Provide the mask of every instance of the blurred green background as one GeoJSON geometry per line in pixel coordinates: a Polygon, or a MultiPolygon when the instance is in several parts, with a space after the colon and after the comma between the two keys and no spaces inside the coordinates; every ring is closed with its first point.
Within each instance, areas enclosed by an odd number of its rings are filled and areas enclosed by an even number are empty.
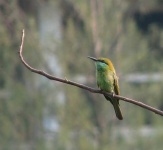
{"type": "Polygon", "coordinates": [[[120,102],[124,117],[124,121],[119,121],[115,116],[113,108],[108,101],[106,101],[102,95],[96,94],[68,85],[49,80],[26,69],[21,62],[17,53],[19,49],[22,30],[24,28],[26,32],[24,50],[23,54],[27,62],[34,67],[45,71],[53,75],[71,80],[93,87],[97,88],[95,78],[95,66],[87,57],[87,55],[97,57],[101,56],[110,58],[115,66],[119,78],[121,95],[141,101],[159,109],[163,109],[163,2],[159,0],[54,0],[1,0],[0,3],[0,149],[5,150],[111,150],[162,150],[163,144],[163,117],[134,105],[121,101],[120,102]]]}

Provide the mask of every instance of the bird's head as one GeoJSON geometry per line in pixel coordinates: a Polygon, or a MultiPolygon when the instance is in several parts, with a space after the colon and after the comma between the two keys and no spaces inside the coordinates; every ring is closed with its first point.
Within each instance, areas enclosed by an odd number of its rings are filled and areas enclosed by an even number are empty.
{"type": "Polygon", "coordinates": [[[110,70],[114,72],[115,72],[115,71],[114,67],[112,63],[109,59],[105,58],[96,58],[88,56],[88,58],[89,58],[95,62],[96,68],[96,69],[100,71],[100,70],[103,71],[110,70]]]}

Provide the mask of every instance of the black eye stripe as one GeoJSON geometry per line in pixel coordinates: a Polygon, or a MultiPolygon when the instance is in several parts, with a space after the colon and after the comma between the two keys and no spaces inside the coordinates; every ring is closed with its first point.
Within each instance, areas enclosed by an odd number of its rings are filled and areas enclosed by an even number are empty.
{"type": "Polygon", "coordinates": [[[108,65],[104,60],[100,60],[101,62],[107,64],[108,65]]]}

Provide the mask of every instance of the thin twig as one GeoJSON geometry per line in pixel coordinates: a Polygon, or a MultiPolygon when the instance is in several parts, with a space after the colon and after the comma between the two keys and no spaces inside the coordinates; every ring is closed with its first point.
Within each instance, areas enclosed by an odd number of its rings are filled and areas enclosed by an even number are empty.
{"type": "Polygon", "coordinates": [[[36,69],[30,66],[24,59],[22,54],[24,42],[25,32],[23,29],[22,34],[21,43],[19,51],[19,56],[22,62],[29,70],[33,72],[41,75],[46,77],[47,78],[51,80],[53,80],[64,83],[78,87],[89,91],[93,93],[106,94],[111,97],[114,97],[127,102],[131,103],[148,110],[160,115],[163,116],[163,111],[159,110],[155,108],[145,104],[139,101],[138,101],[128,98],[118,95],[113,95],[112,93],[108,93],[104,91],[102,91],[98,89],[92,88],[82,84],[65,79],[59,78],[51,75],[41,70],[36,69]]]}

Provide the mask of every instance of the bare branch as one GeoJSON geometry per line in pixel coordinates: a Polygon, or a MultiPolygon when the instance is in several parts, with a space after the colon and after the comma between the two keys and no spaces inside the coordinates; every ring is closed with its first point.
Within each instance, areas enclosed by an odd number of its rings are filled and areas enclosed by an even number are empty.
{"type": "Polygon", "coordinates": [[[155,108],[145,104],[139,101],[138,101],[128,98],[118,95],[113,95],[112,93],[108,93],[104,91],[102,91],[98,89],[92,88],[82,84],[65,79],[59,78],[51,75],[41,70],[38,70],[30,66],[24,59],[22,54],[24,42],[25,32],[23,29],[22,34],[22,36],[21,43],[19,51],[19,56],[22,62],[29,70],[33,72],[41,75],[46,77],[47,78],[51,80],[53,80],[64,83],[78,87],[89,91],[93,93],[106,94],[111,97],[115,97],[121,100],[131,103],[148,110],[160,115],[163,116],[163,111],[159,110],[155,108]]]}

